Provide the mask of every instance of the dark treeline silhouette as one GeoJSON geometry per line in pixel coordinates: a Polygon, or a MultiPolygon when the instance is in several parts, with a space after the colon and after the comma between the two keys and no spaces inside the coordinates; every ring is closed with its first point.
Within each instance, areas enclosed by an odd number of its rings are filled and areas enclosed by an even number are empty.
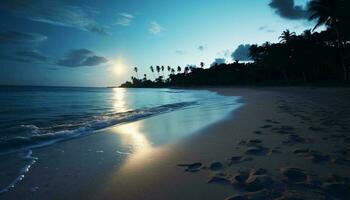
{"type": "Polygon", "coordinates": [[[150,68],[155,80],[153,81],[149,80],[145,74],[143,79],[138,79],[137,68],[133,69],[136,73],[136,77],[132,77],[131,82],[127,82],[121,85],[121,87],[159,87],[182,86],[237,85],[254,84],[309,83],[323,81],[349,81],[350,51],[350,1],[346,0],[312,0],[309,4],[308,8],[311,15],[310,20],[316,20],[316,25],[313,30],[305,30],[302,34],[298,35],[288,30],[284,31],[279,38],[279,43],[271,43],[267,42],[261,45],[252,45],[250,48],[250,55],[252,62],[247,62],[241,63],[237,61],[227,64],[213,64],[208,68],[204,68],[205,64],[202,62],[199,67],[191,66],[173,68],[168,65],[166,74],[168,78],[165,78],[164,66],[156,66],[157,78],[155,77],[153,65],[150,68]],[[325,27],[324,31],[315,32],[319,27],[325,27]]]}

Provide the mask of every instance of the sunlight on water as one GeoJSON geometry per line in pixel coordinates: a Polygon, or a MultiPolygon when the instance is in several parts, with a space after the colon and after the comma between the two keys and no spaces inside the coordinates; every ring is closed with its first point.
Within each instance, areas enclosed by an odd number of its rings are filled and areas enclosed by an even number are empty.
{"type": "Polygon", "coordinates": [[[127,102],[126,95],[127,89],[123,88],[113,88],[113,107],[115,112],[125,112],[129,110],[131,110],[130,109],[127,102]]]}
{"type": "Polygon", "coordinates": [[[133,154],[135,154],[141,151],[144,152],[148,150],[146,149],[151,149],[152,147],[150,142],[143,132],[141,132],[141,128],[143,124],[142,120],[141,122],[137,122],[125,124],[112,128],[112,131],[120,136],[120,141],[123,145],[124,146],[131,146],[133,150],[133,154]]]}
{"type": "Polygon", "coordinates": [[[111,131],[119,136],[118,139],[122,146],[128,146],[129,151],[125,161],[121,167],[114,173],[120,173],[120,171],[127,171],[135,169],[145,165],[149,160],[149,158],[153,156],[155,151],[160,148],[154,147],[148,138],[144,131],[145,126],[143,121],[134,122],[113,127],[111,131]]]}

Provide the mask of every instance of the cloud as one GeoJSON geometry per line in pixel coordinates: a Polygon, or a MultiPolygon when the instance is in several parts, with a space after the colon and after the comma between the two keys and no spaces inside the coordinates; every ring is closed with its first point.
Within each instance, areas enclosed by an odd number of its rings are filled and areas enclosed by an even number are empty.
{"type": "Polygon", "coordinates": [[[203,45],[200,45],[200,47],[199,45],[197,49],[200,51],[203,51],[207,48],[203,45]]]}
{"type": "Polygon", "coordinates": [[[271,29],[267,26],[262,26],[258,28],[259,31],[263,31],[271,33],[276,31],[275,30],[271,29]]]}
{"type": "Polygon", "coordinates": [[[279,15],[281,17],[287,19],[293,20],[308,19],[310,15],[307,10],[306,6],[295,5],[295,4],[294,0],[271,0],[271,2],[269,4],[270,7],[275,10],[275,13],[279,15]]]}
{"type": "Polygon", "coordinates": [[[43,62],[48,60],[48,57],[44,55],[41,52],[34,50],[30,51],[20,51],[16,52],[16,55],[20,57],[27,58],[38,61],[42,61],[43,62]]]}
{"type": "Polygon", "coordinates": [[[240,45],[236,48],[236,49],[231,55],[232,59],[235,60],[246,61],[250,61],[251,59],[249,48],[252,46],[249,44],[242,44],[240,45]]]}
{"type": "Polygon", "coordinates": [[[3,31],[1,32],[0,33],[0,44],[33,44],[45,41],[46,39],[47,41],[47,36],[35,33],[28,33],[12,31],[3,31]]]}
{"type": "Polygon", "coordinates": [[[116,24],[122,26],[129,26],[134,18],[134,15],[127,13],[120,13],[119,16],[118,20],[117,20],[116,24]]]}
{"type": "Polygon", "coordinates": [[[105,29],[101,25],[100,27],[93,17],[97,13],[92,10],[85,7],[75,6],[67,4],[68,1],[50,0],[35,0],[37,1],[19,0],[14,1],[12,0],[2,0],[0,7],[1,10],[5,10],[17,16],[33,21],[59,26],[70,27],[104,35],[108,34],[105,29]]]}
{"type": "Polygon", "coordinates": [[[1,54],[0,59],[5,60],[19,62],[27,63],[40,62],[46,62],[48,59],[48,57],[36,50],[26,50],[22,51],[18,51],[13,55],[2,55],[1,54]]]}
{"type": "Polygon", "coordinates": [[[69,67],[74,67],[91,66],[95,66],[108,62],[108,61],[105,57],[99,56],[98,56],[93,52],[87,49],[76,49],[78,50],[73,50],[68,53],[64,58],[59,60],[57,63],[59,65],[69,67]]]}
{"type": "Polygon", "coordinates": [[[160,24],[155,21],[154,21],[150,23],[149,31],[151,34],[158,35],[164,30],[166,29],[160,25],[160,24]]]}
{"type": "Polygon", "coordinates": [[[214,62],[210,65],[211,67],[216,65],[217,64],[218,65],[226,63],[226,59],[224,58],[215,58],[214,62]]]}

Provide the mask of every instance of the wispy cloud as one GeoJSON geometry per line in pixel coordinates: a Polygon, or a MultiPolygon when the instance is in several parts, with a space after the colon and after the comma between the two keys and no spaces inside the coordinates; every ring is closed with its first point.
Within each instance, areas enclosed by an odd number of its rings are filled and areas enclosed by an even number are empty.
{"type": "Polygon", "coordinates": [[[127,26],[131,25],[132,21],[133,20],[135,16],[129,13],[120,13],[118,18],[116,24],[122,26],[127,26]]]}
{"type": "Polygon", "coordinates": [[[86,49],[76,49],[78,50],[73,50],[66,54],[66,56],[58,61],[57,64],[62,66],[71,67],[94,66],[97,66],[104,63],[106,63],[109,61],[104,57],[96,55],[93,51],[86,49]]]}
{"type": "Polygon", "coordinates": [[[154,21],[150,22],[149,32],[152,34],[157,35],[159,35],[163,30],[164,32],[165,28],[161,26],[158,22],[154,21]]]}
{"type": "Polygon", "coordinates": [[[3,60],[13,61],[17,62],[28,63],[33,63],[46,62],[48,59],[48,57],[39,51],[35,50],[25,50],[21,51],[18,51],[13,54],[15,55],[0,55],[0,59],[3,60]]]}
{"type": "Polygon", "coordinates": [[[5,10],[17,16],[33,21],[59,26],[70,27],[104,35],[108,34],[104,27],[99,25],[94,18],[97,13],[91,9],[85,7],[73,5],[68,4],[67,1],[51,0],[50,1],[46,0],[29,1],[27,0],[3,0],[0,5],[0,9],[5,10]]]}
{"type": "Polygon", "coordinates": [[[272,29],[267,26],[262,26],[258,28],[259,31],[263,31],[271,33],[276,31],[272,29]]]}
{"type": "Polygon", "coordinates": [[[0,32],[0,44],[33,44],[45,41],[46,39],[47,41],[47,36],[41,34],[35,33],[24,32],[10,31],[4,31],[0,32]]]}

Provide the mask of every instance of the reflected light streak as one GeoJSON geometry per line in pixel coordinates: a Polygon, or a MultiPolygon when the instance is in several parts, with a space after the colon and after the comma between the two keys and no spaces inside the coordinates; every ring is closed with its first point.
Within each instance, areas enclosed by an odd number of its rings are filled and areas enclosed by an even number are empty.
{"type": "Polygon", "coordinates": [[[114,111],[119,113],[120,112],[125,112],[130,110],[127,103],[126,94],[127,89],[123,88],[113,88],[113,105],[114,111]]]}

